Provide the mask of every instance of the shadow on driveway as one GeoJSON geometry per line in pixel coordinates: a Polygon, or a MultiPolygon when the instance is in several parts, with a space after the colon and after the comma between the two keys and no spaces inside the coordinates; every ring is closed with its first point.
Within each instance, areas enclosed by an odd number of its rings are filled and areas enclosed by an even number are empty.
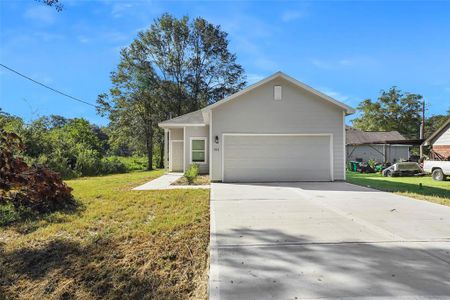
{"type": "Polygon", "coordinates": [[[292,236],[274,229],[258,230],[247,228],[232,229],[229,234],[217,234],[218,239],[242,236],[256,240],[255,244],[213,246],[220,256],[215,267],[220,267],[218,278],[211,278],[213,300],[220,281],[220,294],[222,299],[301,299],[308,298],[381,297],[385,298],[422,296],[426,298],[435,297],[442,299],[450,299],[450,238],[440,242],[412,241],[408,242],[384,241],[367,243],[355,242],[317,243],[305,236],[292,236]],[[275,245],[272,241],[279,241],[275,245]]]}

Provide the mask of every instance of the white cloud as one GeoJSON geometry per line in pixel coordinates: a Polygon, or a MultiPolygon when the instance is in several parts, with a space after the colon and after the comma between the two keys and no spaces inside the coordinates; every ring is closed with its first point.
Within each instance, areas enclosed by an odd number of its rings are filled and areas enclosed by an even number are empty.
{"type": "Polygon", "coordinates": [[[266,76],[260,74],[250,73],[251,74],[247,74],[247,84],[253,84],[265,78],[266,76]]]}
{"type": "Polygon", "coordinates": [[[47,25],[53,24],[56,20],[56,15],[57,13],[55,9],[44,5],[40,5],[36,6],[33,6],[26,10],[25,14],[24,12],[24,17],[31,20],[47,25]]]}
{"type": "Polygon", "coordinates": [[[127,10],[133,7],[134,6],[130,3],[124,3],[120,2],[114,4],[111,11],[112,16],[116,18],[122,17],[123,13],[127,10]]]}
{"type": "Polygon", "coordinates": [[[284,22],[289,22],[303,17],[305,15],[301,12],[299,11],[295,11],[291,10],[289,11],[285,11],[281,16],[281,20],[284,22]]]}
{"type": "Polygon", "coordinates": [[[325,94],[341,102],[349,104],[355,97],[339,92],[329,88],[323,87],[325,88],[319,88],[320,91],[325,94]]]}
{"type": "Polygon", "coordinates": [[[80,43],[87,43],[91,40],[85,36],[81,35],[80,34],[77,38],[80,43]]]}
{"type": "Polygon", "coordinates": [[[346,67],[361,66],[369,66],[377,64],[375,63],[377,62],[373,59],[368,57],[356,57],[352,58],[344,58],[336,60],[332,60],[312,59],[311,62],[312,64],[319,68],[324,69],[337,69],[346,67]]]}

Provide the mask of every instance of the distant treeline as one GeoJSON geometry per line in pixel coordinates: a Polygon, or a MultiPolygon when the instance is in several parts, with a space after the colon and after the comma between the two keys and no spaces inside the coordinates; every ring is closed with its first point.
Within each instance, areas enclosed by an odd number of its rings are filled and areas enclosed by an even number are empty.
{"type": "MultiPolygon", "coordinates": [[[[130,140],[116,139],[113,133],[109,127],[99,127],[82,118],[69,119],[56,115],[41,117],[28,124],[21,118],[6,113],[0,110],[0,128],[10,132],[14,132],[19,135],[25,146],[21,154],[29,164],[35,163],[45,165],[58,172],[65,178],[73,178],[81,176],[93,176],[107,174],[128,172],[134,170],[147,170],[147,161],[144,155],[144,150],[130,140]]],[[[155,151],[154,161],[157,166],[160,162],[159,151],[155,151]]]]}

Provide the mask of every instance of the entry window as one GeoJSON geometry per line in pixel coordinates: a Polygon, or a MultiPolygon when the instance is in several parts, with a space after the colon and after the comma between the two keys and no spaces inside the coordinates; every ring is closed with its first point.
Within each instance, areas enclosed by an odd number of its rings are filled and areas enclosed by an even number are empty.
{"type": "Polygon", "coordinates": [[[191,138],[191,163],[205,164],[206,162],[206,138],[191,138]]]}

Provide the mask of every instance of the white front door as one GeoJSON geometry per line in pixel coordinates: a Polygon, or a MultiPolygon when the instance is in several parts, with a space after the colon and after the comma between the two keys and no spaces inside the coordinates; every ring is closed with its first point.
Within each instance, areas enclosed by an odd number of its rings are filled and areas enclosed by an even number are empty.
{"type": "Polygon", "coordinates": [[[184,162],[184,142],[181,140],[172,140],[171,142],[171,146],[169,149],[169,171],[176,172],[183,172],[184,162]]]}

